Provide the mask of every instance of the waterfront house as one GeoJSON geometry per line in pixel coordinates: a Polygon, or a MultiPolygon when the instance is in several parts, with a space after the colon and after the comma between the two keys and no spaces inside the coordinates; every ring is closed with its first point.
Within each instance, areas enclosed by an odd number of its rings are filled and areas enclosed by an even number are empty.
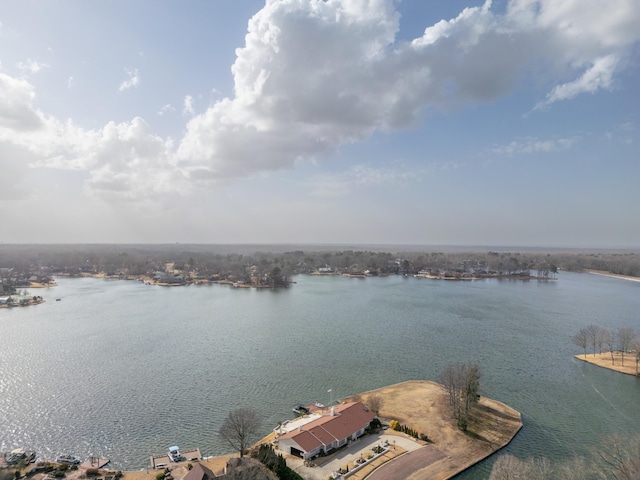
{"type": "Polygon", "coordinates": [[[308,416],[309,421],[305,423],[303,418],[299,421],[291,422],[293,429],[289,430],[278,438],[278,448],[282,451],[305,459],[309,459],[345,445],[350,441],[355,440],[364,434],[366,428],[375,417],[374,413],[361,402],[350,402],[333,407],[325,414],[308,416]]]}
{"type": "Polygon", "coordinates": [[[184,476],[183,480],[210,480],[217,477],[213,471],[199,463],[195,463],[189,472],[184,476]]]}

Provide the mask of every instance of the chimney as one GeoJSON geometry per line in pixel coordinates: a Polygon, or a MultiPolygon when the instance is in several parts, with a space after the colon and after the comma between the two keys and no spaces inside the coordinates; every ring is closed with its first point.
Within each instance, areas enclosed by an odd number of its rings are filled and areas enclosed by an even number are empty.
{"type": "Polygon", "coordinates": [[[333,407],[331,407],[331,416],[335,416],[335,408],[333,407]]]}

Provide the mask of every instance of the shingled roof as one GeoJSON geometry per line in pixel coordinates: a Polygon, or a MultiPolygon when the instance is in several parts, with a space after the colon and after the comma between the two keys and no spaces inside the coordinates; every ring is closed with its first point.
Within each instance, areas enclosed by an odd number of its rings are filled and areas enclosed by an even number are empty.
{"type": "Polygon", "coordinates": [[[216,478],[216,476],[214,472],[208,468],[204,466],[199,463],[195,463],[190,471],[184,476],[183,480],[210,480],[216,478]]]}
{"type": "Polygon", "coordinates": [[[371,411],[361,402],[352,402],[333,407],[331,415],[325,415],[305,425],[301,426],[299,430],[294,430],[280,437],[282,439],[292,439],[303,449],[308,452],[322,445],[329,445],[336,441],[340,441],[346,438],[364,428],[375,418],[375,414],[371,411]]]}

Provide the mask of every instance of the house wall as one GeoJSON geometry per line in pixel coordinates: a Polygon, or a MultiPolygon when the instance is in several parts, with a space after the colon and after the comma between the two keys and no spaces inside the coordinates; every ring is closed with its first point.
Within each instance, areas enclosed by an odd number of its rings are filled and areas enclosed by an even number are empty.
{"type": "Polygon", "coordinates": [[[305,459],[309,459],[319,454],[320,452],[322,447],[319,447],[309,452],[305,455],[305,459]]]}
{"type": "Polygon", "coordinates": [[[320,447],[310,452],[307,452],[299,445],[292,439],[281,439],[278,444],[278,450],[279,450],[286,454],[291,454],[291,447],[299,450],[305,452],[303,457],[305,460],[310,458],[316,455],[320,452],[320,447]]]}

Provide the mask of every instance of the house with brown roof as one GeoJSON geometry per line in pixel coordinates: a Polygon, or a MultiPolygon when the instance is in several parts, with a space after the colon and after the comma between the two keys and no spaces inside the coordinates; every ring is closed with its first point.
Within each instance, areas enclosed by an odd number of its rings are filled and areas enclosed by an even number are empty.
{"type": "Polygon", "coordinates": [[[215,472],[204,466],[199,463],[195,463],[193,466],[184,477],[183,480],[210,480],[216,478],[215,472]]]}
{"type": "Polygon", "coordinates": [[[286,453],[298,456],[306,460],[314,457],[322,452],[326,453],[347,444],[350,440],[355,440],[364,434],[366,428],[375,417],[374,413],[361,402],[352,402],[339,405],[331,408],[330,412],[300,426],[294,430],[288,432],[278,438],[278,449],[286,453]]]}

